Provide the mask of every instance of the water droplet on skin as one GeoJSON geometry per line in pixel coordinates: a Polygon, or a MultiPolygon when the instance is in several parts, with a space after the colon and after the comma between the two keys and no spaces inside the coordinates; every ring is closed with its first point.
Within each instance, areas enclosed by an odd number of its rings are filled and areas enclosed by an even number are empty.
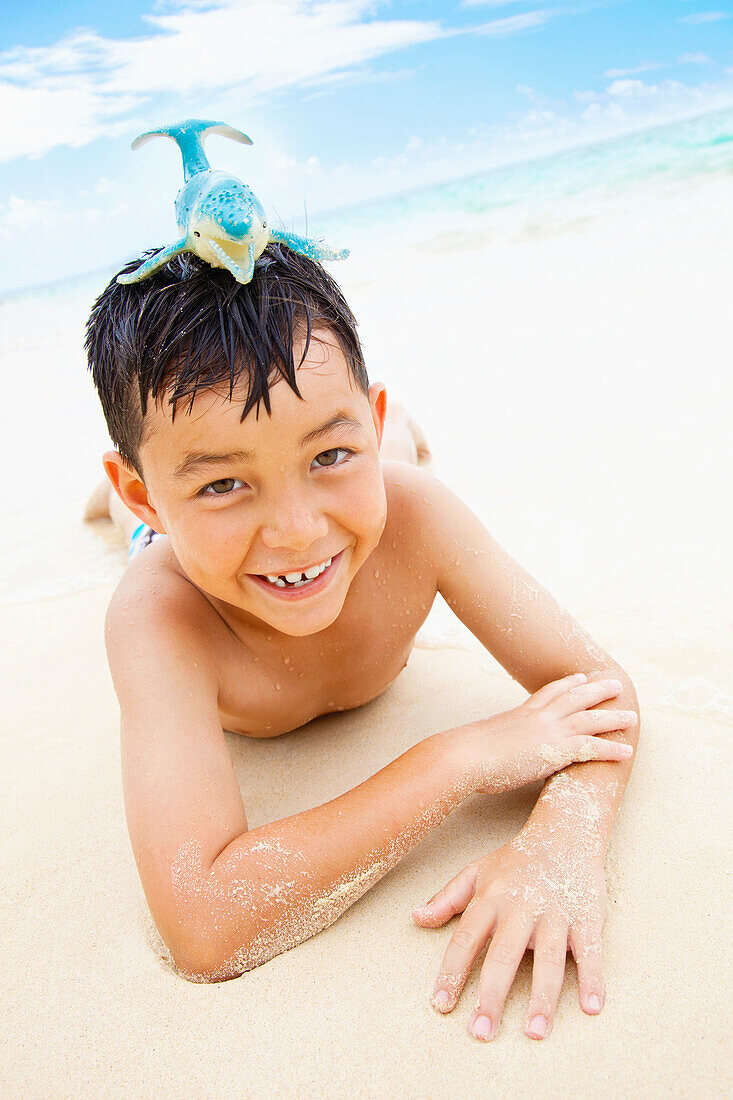
{"type": "Polygon", "coordinates": [[[276,683],[275,686],[276,690],[281,690],[281,685],[280,683],[276,683]]]}
{"type": "Polygon", "coordinates": [[[374,575],[375,578],[379,578],[380,574],[380,572],[377,568],[377,570],[375,570],[374,575]]]}

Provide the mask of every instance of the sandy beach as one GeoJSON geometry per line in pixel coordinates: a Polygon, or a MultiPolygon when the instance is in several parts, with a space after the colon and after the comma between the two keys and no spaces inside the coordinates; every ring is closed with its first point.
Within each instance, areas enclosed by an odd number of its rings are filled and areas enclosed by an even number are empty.
{"type": "MultiPolygon", "coordinates": [[[[414,413],[434,450],[434,473],[467,501],[502,545],[625,667],[636,685],[642,716],[639,750],[615,827],[607,865],[609,904],[604,937],[605,1009],[593,1018],[579,1008],[575,966],[570,958],[554,1028],[547,1042],[531,1042],[522,1031],[531,985],[531,952],[523,960],[494,1043],[479,1044],[465,1032],[481,969],[476,965],[455,1011],[442,1018],[429,1007],[430,992],[455,922],[432,932],[416,926],[409,915],[462,867],[510,839],[526,821],[540,788],[469,799],[331,927],[235,981],[192,985],[171,970],[142,893],[125,825],[119,762],[118,710],[103,648],[103,619],[109,598],[125,566],[125,551],[108,522],[82,524],[84,501],[99,478],[107,431],[85,367],[82,339],[90,298],[72,288],[1,303],[0,330],[4,382],[2,487],[7,516],[0,539],[5,650],[2,938],[4,949],[1,1090],[6,1098],[171,1097],[425,1098],[722,1097],[731,1093],[729,1003],[731,864],[724,840],[730,823],[730,741],[733,730],[730,466],[730,301],[733,216],[728,176],[571,221],[546,220],[507,239],[453,234],[417,241],[397,252],[361,251],[333,268],[360,323],[369,374],[414,413]]],[[[432,732],[518,705],[527,695],[438,599],[403,673],[381,698],[353,712],[329,716],[272,742],[226,735],[253,828],[341,795],[432,732]]]]}

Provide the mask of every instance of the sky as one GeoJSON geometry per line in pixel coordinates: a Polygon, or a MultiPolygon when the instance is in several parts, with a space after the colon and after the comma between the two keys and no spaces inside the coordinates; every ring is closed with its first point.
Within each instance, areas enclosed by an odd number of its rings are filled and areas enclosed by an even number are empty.
{"type": "Polygon", "coordinates": [[[212,135],[205,146],[213,165],[243,178],[279,222],[292,229],[307,209],[311,231],[317,234],[319,212],[485,170],[491,166],[733,105],[733,0],[368,0],[64,0],[3,0],[0,46],[0,292],[46,283],[119,264],[145,249],[173,241],[176,232],[173,202],[182,180],[180,155],[171,141],[155,141],[132,153],[129,143],[141,132],[191,117],[222,120],[246,132],[255,143],[249,148],[212,135]]]}

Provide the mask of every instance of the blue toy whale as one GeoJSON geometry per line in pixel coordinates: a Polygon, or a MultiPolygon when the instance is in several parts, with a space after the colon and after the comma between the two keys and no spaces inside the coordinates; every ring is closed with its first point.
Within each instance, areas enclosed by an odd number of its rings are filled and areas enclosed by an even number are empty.
{"type": "Polygon", "coordinates": [[[210,120],[189,119],[180,123],[141,134],[132,143],[133,151],[157,136],[169,137],[178,144],[183,158],[184,185],[178,193],[175,204],[180,238],[147,259],[134,272],[118,275],[116,282],[126,284],[145,279],[175,256],[189,250],[211,265],[228,269],[239,283],[248,283],[252,279],[255,261],[271,241],[280,242],[316,261],[342,259],[349,255],[349,249],[334,251],[310,239],[268,227],[264,208],[250,188],[233,175],[211,169],[203,147],[204,138],[211,133],[226,136],[238,142],[251,145],[252,141],[246,134],[224,123],[210,120]]]}

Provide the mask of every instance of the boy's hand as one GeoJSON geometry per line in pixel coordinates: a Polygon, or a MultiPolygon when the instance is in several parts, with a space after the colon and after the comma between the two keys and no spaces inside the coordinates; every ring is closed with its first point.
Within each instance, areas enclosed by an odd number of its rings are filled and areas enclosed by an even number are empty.
{"type": "Polygon", "coordinates": [[[628,760],[633,752],[632,746],[622,742],[605,740],[597,735],[636,725],[639,716],[633,711],[589,709],[618,695],[624,688],[620,680],[608,679],[589,682],[583,673],[570,675],[544,685],[519,706],[481,721],[472,722],[461,728],[461,735],[468,754],[468,771],[476,793],[492,793],[510,790],[548,777],[575,762],[594,760],[614,762],[628,760]]]}
{"type": "Polygon", "coordinates": [[[607,901],[603,854],[589,851],[584,837],[569,829],[564,835],[544,836],[529,824],[513,841],[467,866],[424,906],[413,911],[413,919],[422,927],[439,928],[457,913],[464,913],[450,940],[433,993],[432,1006],[444,1013],[453,1010],[476,959],[491,938],[481,970],[477,1007],[469,1014],[468,1031],[476,1038],[487,1039],[495,1037],[507,995],[526,948],[534,949],[532,992],[524,1029],[529,1038],[541,1038],[550,1032],[565,971],[566,950],[569,945],[577,965],[581,1008],[588,1014],[599,1014],[605,997],[601,963],[601,937],[607,901]]]}

